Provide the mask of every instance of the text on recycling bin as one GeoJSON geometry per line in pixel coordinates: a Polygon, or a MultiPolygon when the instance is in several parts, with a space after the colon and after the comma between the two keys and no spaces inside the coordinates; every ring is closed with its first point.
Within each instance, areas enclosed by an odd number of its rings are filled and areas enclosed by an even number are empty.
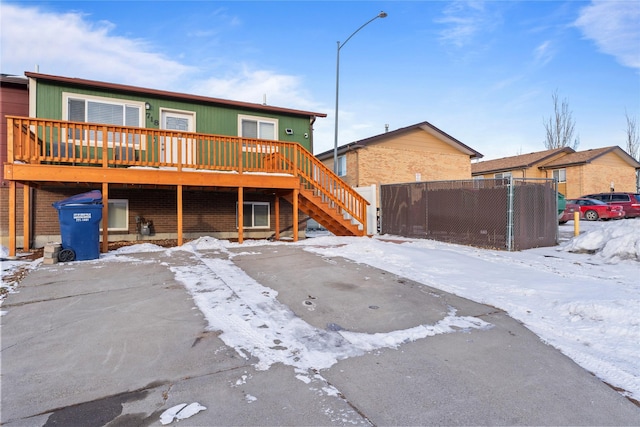
{"type": "Polygon", "coordinates": [[[90,221],[92,214],[90,213],[74,213],[73,215],[73,219],[77,222],[85,222],[90,221]]]}

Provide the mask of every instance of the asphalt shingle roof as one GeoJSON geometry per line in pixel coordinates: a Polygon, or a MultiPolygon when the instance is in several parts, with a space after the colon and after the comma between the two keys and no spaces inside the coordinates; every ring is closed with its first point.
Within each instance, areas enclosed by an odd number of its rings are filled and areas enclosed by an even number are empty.
{"type": "Polygon", "coordinates": [[[532,167],[547,160],[560,153],[574,153],[575,151],[568,147],[559,148],[526,154],[473,163],[471,166],[472,174],[479,174],[528,168],[532,167]]]}
{"type": "Polygon", "coordinates": [[[589,163],[597,158],[614,151],[619,151],[619,154],[626,160],[631,160],[633,164],[633,159],[627,153],[617,146],[612,146],[608,147],[604,147],[596,149],[592,149],[571,153],[545,164],[541,167],[546,169],[551,168],[589,163]]]}

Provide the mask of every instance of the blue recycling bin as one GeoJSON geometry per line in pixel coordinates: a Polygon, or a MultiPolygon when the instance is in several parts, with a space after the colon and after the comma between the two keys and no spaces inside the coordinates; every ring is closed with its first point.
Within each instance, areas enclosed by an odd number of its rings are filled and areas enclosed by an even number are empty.
{"type": "Polygon", "coordinates": [[[89,260],[99,258],[100,250],[99,244],[100,230],[100,222],[102,218],[102,195],[100,191],[96,190],[85,193],[79,194],[52,204],[58,211],[62,245],[58,260],[65,262],[76,260],[89,260]]]}

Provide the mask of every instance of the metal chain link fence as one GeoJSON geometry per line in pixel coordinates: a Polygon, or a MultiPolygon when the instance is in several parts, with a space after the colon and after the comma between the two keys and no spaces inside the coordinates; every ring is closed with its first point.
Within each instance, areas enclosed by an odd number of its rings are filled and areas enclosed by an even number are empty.
{"type": "Polygon", "coordinates": [[[504,250],[521,250],[536,247],[553,246],[557,244],[558,221],[556,180],[550,179],[537,179],[506,178],[498,179],[464,180],[380,185],[380,234],[390,234],[408,237],[425,238],[446,242],[504,250]]]}

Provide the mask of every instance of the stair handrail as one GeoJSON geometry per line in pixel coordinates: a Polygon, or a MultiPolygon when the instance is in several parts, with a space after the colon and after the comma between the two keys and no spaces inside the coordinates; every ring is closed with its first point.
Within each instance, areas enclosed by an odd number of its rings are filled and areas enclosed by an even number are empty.
{"type": "Polygon", "coordinates": [[[345,182],[336,174],[316,157],[303,147],[298,145],[297,150],[303,156],[295,156],[300,159],[297,169],[297,175],[300,177],[302,186],[313,191],[315,195],[322,197],[325,201],[332,202],[339,211],[343,211],[350,215],[353,219],[361,224],[366,233],[367,227],[367,218],[366,211],[367,207],[370,203],[354,189],[345,182]],[[305,160],[308,164],[304,164],[305,160]]]}

